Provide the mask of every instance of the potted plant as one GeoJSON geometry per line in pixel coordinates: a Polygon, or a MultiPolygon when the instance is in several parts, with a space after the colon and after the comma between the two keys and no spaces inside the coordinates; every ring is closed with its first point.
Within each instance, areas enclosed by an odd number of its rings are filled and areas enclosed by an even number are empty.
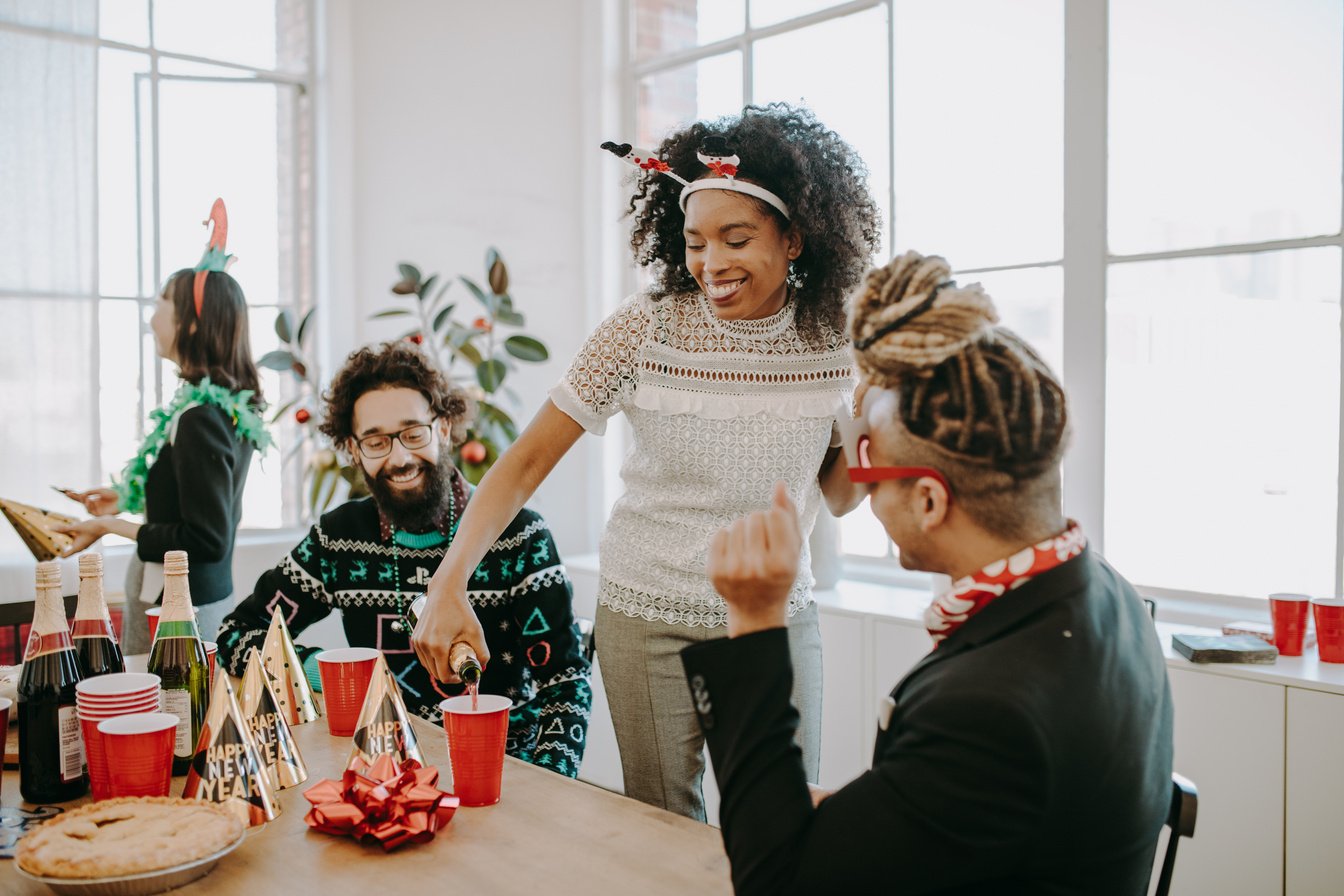
{"type": "MultiPolygon", "coordinates": [[[[402,301],[372,315],[372,319],[407,318],[411,326],[401,337],[431,353],[449,378],[466,387],[478,404],[477,417],[453,459],[471,483],[477,483],[519,434],[517,425],[504,403],[516,408],[521,399],[504,383],[519,362],[538,363],[547,360],[550,353],[541,341],[520,331],[526,319],[513,305],[506,265],[497,250],[490,248],[485,259],[485,288],[466,276],[441,281],[438,273],[425,277],[417,266],[404,262],[398,265],[399,279],[390,289],[402,301]],[[459,280],[481,310],[467,325],[455,318],[459,303],[448,299],[449,288],[459,280]]],[[[273,370],[288,370],[300,383],[300,395],[276,408],[274,421],[291,412],[302,434],[286,459],[307,447],[308,509],[315,518],[332,503],[343,481],[351,498],[368,494],[359,470],[321,440],[314,408],[324,386],[306,345],[313,313],[311,309],[295,327],[289,311],[281,311],[274,326],[283,348],[266,353],[257,364],[273,370]]]]}

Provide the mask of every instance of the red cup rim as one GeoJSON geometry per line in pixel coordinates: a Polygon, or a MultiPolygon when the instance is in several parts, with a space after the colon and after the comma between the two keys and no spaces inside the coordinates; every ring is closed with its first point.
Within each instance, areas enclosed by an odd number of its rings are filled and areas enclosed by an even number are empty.
{"type": "Polygon", "coordinates": [[[1283,602],[1308,602],[1312,600],[1310,595],[1295,593],[1274,593],[1269,595],[1269,600],[1283,602]]]}
{"type": "Polygon", "coordinates": [[[91,709],[101,709],[114,708],[127,705],[136,705],[146,702],[158,702],[158,693],[152,693],[133,697],[129,697],[123,700],[93,701],[76,700],[76,706],[91,709]]]}
{"type": "Polygon", "coordinates": [[[471,695],[465,694],[442,700],[437,707],[445,714],[451,713],[455,715],[483,715],[495,713],[512,708],[512,701],[508,697],[489,694],[479,694],[477,700],[477,709],[473,711],[471,707],[471,695]]]}
{"type": "Polygon", "coordinates": [[[83,721],[101,721],[122,716],[150,712],[154,712],[159,710],[158,704],[145,704],[137,706],[103,712],[77,712],[77,717],[83,721]]]}
{"type": "Polygon", "coordinates": [[[155,616],[160,615],[161,611],[161,607],[152,607],[148,608],[144,611],[145,615],[151,616],[155,616]]]}
{"type": "Polygon", "coordinates": [[[131,736],[156,733],[176,728],[180,720],[175,714],[160,712],[129,714],[99,722],[98,731],[106,736],[131,736]]]}
{"type": "Polygon", "coordinates": [[[1344,598],[1314,598],[1310,601],[1313,605],[1327,607],[1344,607],[1344,598]]]}
{"type": "Polygon", "coordinates": [[[161,685],[160,676],[150,673],[124,672],[98,676],[82,680],[75,685],[77,693],[93,697],[107,697],[158,689],[161,685]]]}
{"type": "Polygon", "coordinates": [[[343,648],[335,648],[323,651],[316,656],[317,662],[333,665],[352,664],[376,660],[381,652],[376,649],[361,647],[345,647],[343,648]]]}
{"type": "Polygon", "coordinates": [[[160,689],[157,685],[149,687],[103,694],[94,694],[86,692],[77,691],[77,698],[89,701],[100,702],[144,695],[156,695],[160,689]]]}

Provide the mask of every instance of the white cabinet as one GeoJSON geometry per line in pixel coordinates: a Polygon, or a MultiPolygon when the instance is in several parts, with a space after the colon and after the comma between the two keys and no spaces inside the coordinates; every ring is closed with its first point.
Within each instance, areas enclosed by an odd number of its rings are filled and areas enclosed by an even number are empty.
{"type": "Polygon", "coordinates": [[[826,789],[837,789],[867,768],[872,742],[863,742],[861,734],[864,729],[863,701],[865,692],[863,618],[858,616],[821,609],[819,616],[823,661],[821,758],[819,784],[826,789]]]}
{"type": "Polygon", "coordinates": [[[877,620],[873,622],[872,688],[864,730],[866,767],[870,763],[872,746],[876,732],[878,702],[890,693],[895,686],[934,646],[926,630],[921,626],[877,620]]]}
{"type": "Polygon", "coordinates": [[[1194,838],[1180,843],[1171,892],[1180,896],[1202,896],[1215,893],[1274,894],[1283,892],[1284,792],[1284,739],[1285,687],[1235,678],[1211,672],[1168,668],[1175,709],[1175,770],[1194,781],[1200,797],[1194,838]]]}
{"type": "Polygon", "coordinates": [[[1285,896],[1335,896],[1344,890],[1344,851],[1340,847],[1344,823],[1344,696],[1289,687],[1287,697],[1287,735],[1285,896]]]}

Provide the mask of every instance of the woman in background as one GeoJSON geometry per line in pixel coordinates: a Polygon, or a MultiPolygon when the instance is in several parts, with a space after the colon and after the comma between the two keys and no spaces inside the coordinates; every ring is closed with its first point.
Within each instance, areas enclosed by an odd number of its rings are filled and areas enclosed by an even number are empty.
{"type": "Polygon", "coordinates": [[[202,639],[212,641],[233,600],[232,559],[244,488],[254,450],[271,443],[260,412],[263,408],[258,371],[251,354],[246,301],[241,287],[224,269],[232,258],[224,253],[227,222],[222,201],[217,200],[211,213],[215,228],[203,259],[196,268],[179,270],[168,279],[149,322],[159,356],[177,366],[180,383],[171,401],[151,414],[151,428],[141,448],[112,486],[65,494],[82,504],[93,517],[60,530],[76,539],[66,554],[81,552],[107,533],[119,535],[137,542],[127,576],[121,647],[126,654],[147,653],[151,647],[145,610],[161,601],[163,555],[170,550],[185,550],[189,556],[189,584],[202,639]],[[144,513],[144,523],[121,519],[120,513],[144,513]]]}

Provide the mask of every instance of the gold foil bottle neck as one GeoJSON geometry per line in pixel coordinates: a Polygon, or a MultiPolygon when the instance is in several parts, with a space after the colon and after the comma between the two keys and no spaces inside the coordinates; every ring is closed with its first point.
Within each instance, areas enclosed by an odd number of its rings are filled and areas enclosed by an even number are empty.
{"type": "Polygon", "coordinates": [[[85,553],[80,555],[79,560],[79,575],[81,579],[92,577],[101,577],[103,574],[103,558],[101,554],[97,553],[85,553]]]}
{"type": "Polygon", "coordinates": [[[36,569],[36,586],[39,593],[45,589],[54,588],[58,590],[61,586],[61,567],[59,561],[52,560],[38,562],[36,569]]]}
{"type": "Polygon", "coordinates": [[[189,569],[187,551],[177,550],[165,552],[164,559],[164,576],[187,576],[189,569]]]}

